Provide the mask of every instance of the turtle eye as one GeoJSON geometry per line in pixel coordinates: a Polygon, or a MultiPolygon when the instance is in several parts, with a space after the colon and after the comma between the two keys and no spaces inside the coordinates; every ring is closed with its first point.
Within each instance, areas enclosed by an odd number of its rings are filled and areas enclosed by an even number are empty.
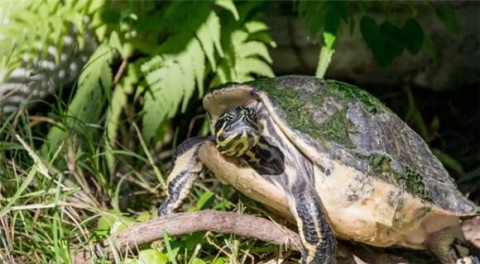
{"type": "Polygon", "coordinates": [[[235,114],[234,112],[229,112],[225,114],[224,118],[226,121],[230,121],[234,120],[236,115],[235,114]]]}
{"type": "Polygon", "coordinates": [[[243,115],[245,120],[247,120],[251,122],[257,122],[257,115],[255,110],[251,108],[244,108],[243,111],[244,114],[243,115]]]}

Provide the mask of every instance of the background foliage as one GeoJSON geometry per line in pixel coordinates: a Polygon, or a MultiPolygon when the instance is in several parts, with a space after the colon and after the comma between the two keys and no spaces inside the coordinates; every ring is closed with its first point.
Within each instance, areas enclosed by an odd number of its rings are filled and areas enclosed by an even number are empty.
{"type": "MultiPolygon", "coordinates": [[[[31,114],[23,107],[5,117],[0,127],[0,226],[0,261],[25,263],[67,263],[71,261],[69,251],[72,246],[83,246],[102,239],[134,222],[148,219],[165,194],[165,173],[170,165],[173,150],[185,137],[209,133],[199,100],[209,88],[228,82],[243,82],[254,78],[274,76],[269,49],[277,47],[262,16],[274,2],[217,0],[192,2],[172,1],[106,1],[102,0],[18,1],[8,0],[0,3],[0,79],[6,79],[15,68],[29,66],[45,59],[60,64],[67,36],[76,38],[80,52],[88,46],[96,47],[73,85],[59,85],[55,98],[36,107],[36,114],[31,114]]],[[[425,48],[434,60],[437,55],[435,45],[417,21],[415,6],[410,3],[380,2],[301,1],[290,3],[293,14],[302,18],[312,38],[321,42],[316,76],[323,77],[334,52],[336,40],[342,30],[358,26],[364,39],[379,65],[386,68],[403,52],[414,54],[425,48]],[[390,14],[398,8],[408,10],[406,18],[398,19],[390,14]],[[379,10],[385,15],[381,20],[371,15],[379,10]]],[[[279,255],[279,248],[238,237],[218,234],[202,233],[176,238],[166,238],[153,248],[141,250],[139,255],[118,256],[115,262],[142,263],[157,262],[206,263],[247,262],[273,258],[279,255]]],[[[198,183],[183,209],[194,210],[209,208],[265,213],[256,204],[208,178],[198,183]]],[[[431,5],[432,10],[453,34],[460,29],[450,8],[443,5],[431,5]]],[[[428,129],[417,110],[414,99],[409,97],[409,111],[421,135],[428,140],[428,129]]],[[[437,150],[437,155],[458,173],[463,173],[461,165],[447,154],[437,150]]]]}

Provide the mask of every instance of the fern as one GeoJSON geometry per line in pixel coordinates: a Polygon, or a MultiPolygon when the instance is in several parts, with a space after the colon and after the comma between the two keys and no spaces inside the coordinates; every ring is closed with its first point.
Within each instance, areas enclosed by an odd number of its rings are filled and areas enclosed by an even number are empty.
{"type": "Polygon", "coordinates": [[[217,10],[212,10],[210,2],[203,2],[191,4],[175,3],[168,7],[164,14],[163,24],[171,25],[173,33],[159,48],[156,55],[141,65],[141,70],[145,75],[145,88],[148,88],[144,99],[143,132],[146,139],[152,138],[162,123],[175,115],[179,111],[184,112],[196,89],[201,97],[204,92],[204,79],[207,74],[216,73],[211,85],[232,81],[243,81],[253,79],[252,74],[264,76],[270,76],[274,75],[268,63],[272,63],[265,40],[274,45],[266,33],[266,25],[256,20],[245,20],[248,14],[258,3],[243,4],[240,13],[233,2],[229,0],[219,0],[213,3],[223,9],[217,10]],[[175,13],[175,19],[170,20],[168,15],[175,13]],[[196,9],[195,13],[189,12],[196,9]]]}
{"type": "Polygon", "coordinates": [[[69,105],[67,110],[64,114],[65,120],[57,126],[52,128],[48,133],[46,143],[42,148],[42,152],[48,151],[57,147],[60,142],[73,135],[88,134],[93,134],[96,129],[87,127],[92,124],[97,124],[101,116],[106,105],[107,101],[110,96],[112,83],[112,75],[110,65],[113,58],[114,52],[106,43],[98,47],[85,66],[79,78],[77,91],[72,101],[69,105]]]}
{"type": "Polygon", "coordinates": [[[338,34],[340,30],[340,24],[341,20],[347,21],[347,3],[336,1],[312,2],[304,1],[303,2],[299,2],[298,7],[300,15],[303,19],[311,36],[315,37],[319,31],[322,31],[322,37],[323,41],[319,56],[319,60],[316,71],[316,76],[322,78],[325,74],[328,66],[334,53],[334,45],[338,34]]]}
{"type": "Polygon", "coordinates": [[[103,3],[103,0],[60,1],[42,1],[28,0],[18,1],[6,0],[0,2],[0,116],[3,112],[7,114],[17,110],[20,106],[44,97],[66,84],[72,83],[78,76],[82,67],[98,45],[88,20],[91,16],[98,11],[103,3]]]}
{"type": "Polygon", "coordinates": [[[178,54],[172,55],[158,55],[142,65],[141,69],[145,76],[149,89],[145,97],[144,108],[146,111],[143,117],[143,132],[145,137],[149,139],[153,136],[160,125],[166,118],[171,118],[177,111],[179,104],[184,112],[188,101],[191,97],[195,88],[195,83],[199,87],[203,87],[203,80],[205,72],[204,65],[205,52],[197,39],[192,37],[185,50],[178,54]]]}
{"type": "MultiPolygon", "coordinates": [[[[31,1],[3,0],[0,3],[0,58],[7,59],[3,66],[9,72],[22,63],[31,64],[35,58],[41,60],[48,54],[48,47],[54,47],[58,50],[61,50],[65,42],[64,37],[74,32],[81,50],[84,46],[84,34],[87,28],[87,21],[84,19],[96,11],[103,4],[104,0],[67,0],[60,2],[55,0],[45,1],[31,1]]],[[[56,61],[59,62],[59,54],[57,53],[56,61]]]]}
{"type": "Polygon", "coordinates": [[[267,33],[268,28],[266,24],[256,19],[244,21],[250,15],[258,3],[247,3],[239,6],[241,15],[238,20],[228,20],[222,32],[222,44],[226,49],[225,55],[222,59],[217,73],[211,85],[214,86],[227,82],[235,81],[236,82],[241,82],[253,79],[255,75],[273,77],[274,73],[269,65],[272,61],[268,50],[268,46],[275,47],[275,44],[267,33]]]}

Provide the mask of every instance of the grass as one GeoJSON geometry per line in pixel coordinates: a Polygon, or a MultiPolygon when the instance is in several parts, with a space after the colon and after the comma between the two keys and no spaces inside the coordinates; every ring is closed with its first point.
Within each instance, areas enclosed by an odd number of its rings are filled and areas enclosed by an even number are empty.
{"type": "MultiPolygon", "coordinates": [[[[123,124],[135,127],[132,134],[114,152],[116,170],[110,173],[107,168],[106,154],[102,149],[104,138],[101,133],[76,134],[67,130],[71,134],[54,149],[42,151],[50,124],[37,124],[31,127],[34,117],[25,112],[11,114],[2,124],[0,138],[0,263],[72,263],[71,249],[90,245],[106,238],[112,233],[120,230],[137,221],[143,221],[155,216],[157,208],[164,195],[165,178],[170,162],[172,151],[166,149],[169,143],[164,141],[160,148],[152,148],[140,139],[140,133],[134,124],[123,124]],[[124,145],[137,147],[128,148],[124,145]]],[[[273,258],[279,249],[262,243],[235,236],[204,232],[180,237],[169,237],[165,234],[162,240],[142,248],[139,254],[116,254],[112,262],[99,259],[99,263],[181,263],[250,263],[261,256],[273,258]]],[[[219,185],[216,181],[209,179],[203,182],[198,181],[182,210],[199,210],[207,207],[228,210],[240,210],[243,199],[229,187],[219,185]],[[235,199],[239,204],[229,202],[235,199]]],[[[57,122],[64,122],[59,115],[57,122]]]]}

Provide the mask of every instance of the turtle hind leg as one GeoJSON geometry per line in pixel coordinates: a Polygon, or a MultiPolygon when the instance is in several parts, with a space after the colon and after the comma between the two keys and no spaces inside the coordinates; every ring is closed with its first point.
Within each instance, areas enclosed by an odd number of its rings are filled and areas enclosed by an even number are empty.
{"type": "Polygon", "coordinates": [[[203,171],[203,165],[198,156],[198,151],[205,141],[209,140],[209,137],[200,137],[198,138],[191,138],[183,142],[177,149],[174,155],[173,165],[169,173],[167,180],[167,199],[160,205],[158,212],[158,216],[166,215],[172,213],[175,209],[179,207],[190,191],[195,180],[203,171]]]}
{"type": "Polygon", "coordinates": [[[436,256],[441,263],[446,264],[480,264],[480,259],[479,250],[477,249],[466,241],[460,228],[460,226],[451,226],[436,232],[430,235],[427,242],[429,250],[436,256]]]}
{"type": "Polygon", "coordinates": [[[322,209],[323,208],[319,195],[313,192],[303,188],[301,190],[297,190],[292,193],[293,197],[289,199],[290,208],[296,220],[302,244],[302,264],[318,264],[316,263],[332,264],[336,263],[336,240],[322,209]]]}

